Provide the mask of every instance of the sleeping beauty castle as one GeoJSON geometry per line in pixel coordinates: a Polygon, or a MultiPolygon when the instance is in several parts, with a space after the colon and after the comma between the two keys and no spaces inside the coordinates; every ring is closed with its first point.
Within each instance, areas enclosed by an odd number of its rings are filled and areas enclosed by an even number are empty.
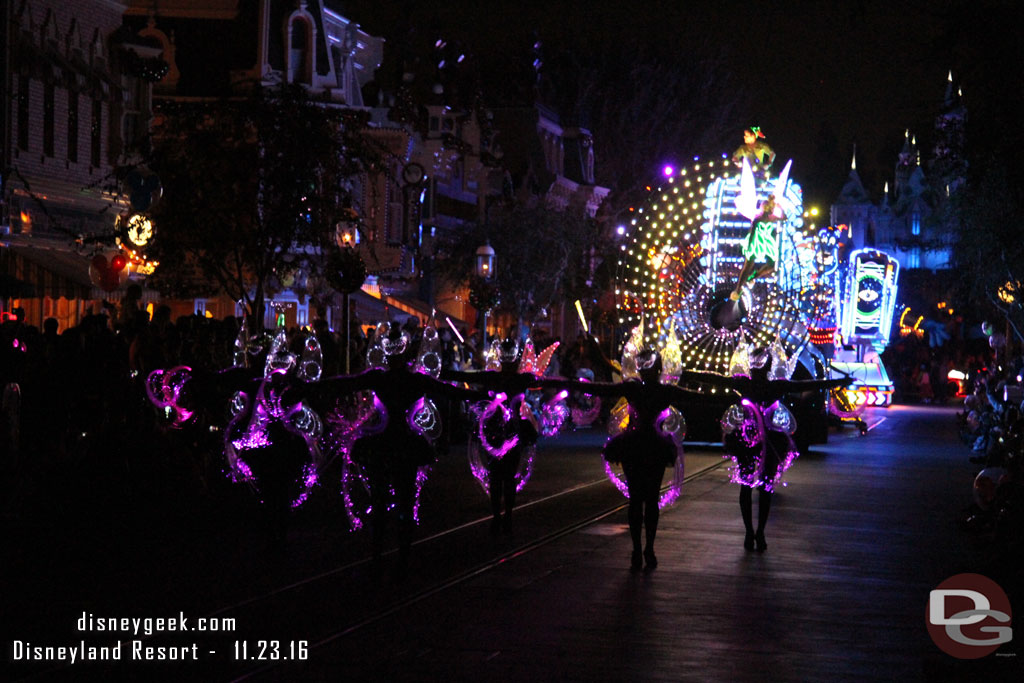
{"type": "Polygon", "coordinates": [[[935,120],[934,143],[930,153],[923,162],[915,134],[907,129],[903,147],[898,156],[892,182],[886,181],[881,201],[875,202],[865,189],[857,172],[855,153],[847,181],[831,207],[831,225],[848,225],[846,237],[847,249],[875,248],[893,255],[905,270],[924,269],[935,271],[949,268],[954,235],[949,214],[950,199],[965,182],[967,165],[964,155],[964,137],[967,115],[961,91],[949,73],[942,109],[935,120]]]}

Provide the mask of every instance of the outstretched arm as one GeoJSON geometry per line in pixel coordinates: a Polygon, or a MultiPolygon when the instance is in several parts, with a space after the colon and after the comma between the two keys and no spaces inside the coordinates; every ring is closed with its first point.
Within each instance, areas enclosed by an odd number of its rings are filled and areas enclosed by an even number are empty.
{"type": "Polygon", "coordinates": [[[288,403],[294,403],[303,400],[312,403],[315,407],[333,403],[337,398],[360,390],[373,389],[383,374],[381,370],[369,370],[355,375],[340,375],[309,383],[299,382],[293,382],[284,393],[284,400],[288,403]]]}
{"type": "Polygon", "coordinates": [[[411,373],[409,380],[412,385],[425,394],[438,395],[457,400],[481,400],[490,398],[491,392],[483,390],[469,389],[453,385],[447,382],[438,380],[421,373],[411,373]]]}
{"type": "Polygon", "coordinates": [[[550,383],[544,385],[556,388],[563,388],[573,391],[578,391],[585,394],[600,396],[622,396],[631,393],[640,385],[636,382],[607,383],[605,382],[586,382],[578,380],[568,379],[564,380],[555,380],[550,383]]]}
{"type": "Polygon", "coordinates": [[[259,387],[260,373],[256,369],[233,368],[225,371],[213,372],[189,369],[189,378],[180,389],[176,401],[180,407],[193,411],[202,410],[212,416],[220,414],[225,404],[236,391],[245,391],[255,394],[259,387]]]}
{"type": "Polygon", "coordinates": [[[503,384],[507,380],[503,378],[501,373],[492,371],[462,371],[442,370],[439,377],[440,380],[448,382],[458,382],[483,387],[492,390],[502,390],[503,384]]]}

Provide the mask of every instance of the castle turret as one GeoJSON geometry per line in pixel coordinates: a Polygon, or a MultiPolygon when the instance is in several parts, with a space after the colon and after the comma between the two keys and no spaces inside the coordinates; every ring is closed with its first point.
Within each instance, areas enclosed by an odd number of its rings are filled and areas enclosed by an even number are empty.
{"type": "Polygon", "coordinates": [[[852,248],[861,248],[868,242],[868,238],[870,217],[873,206],[870,197],[865,189],[856,169],[856,147],[854,149],[849,176],[840,193],[831,208],[831,220],[833,225],[848,224],[852,242],[852,248]]]}
{"type": "Polygon", "coordinates": [[[916,136],[912,136],[908,128],[905,132],[905,142],[899,154],[895,168],[895,181],[894,192],[897,199],[906,191],[909,189],[907,185],[911,175],[920,164],[920,154],[916,142],[916,136]]]}

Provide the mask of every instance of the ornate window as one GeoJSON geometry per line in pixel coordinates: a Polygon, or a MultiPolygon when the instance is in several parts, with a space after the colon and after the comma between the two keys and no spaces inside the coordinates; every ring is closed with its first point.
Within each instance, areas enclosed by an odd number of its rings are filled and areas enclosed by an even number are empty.
{"type": "Polygon", "coordinates": [[[102,101],[99,99],[93,99],[92,104],[92,116],[90,132],[90,160],[93,167],[98,168],[101,166],[102,120],[102,101]]]}
{"type": "Polygon", "coordinates": [[[79,96],[77,91],[69,89],[67,93],[68,99],[67,142],[67,160],[74,163],[78,161],[79,112],[79,96]]]}
{"type": "Polygon", "coordinates": [[[48,157],[54,157],[54,138],[55,116],[55,85],[51,82],[45,82],[43,90],[43,154],[48,157]]]}
{"type": "Polygon", "coordinates": [[[17,101],[18,145],[19,149],[25,151],[29,150],[29,111],[30,81],[27,76],[21,75],[19,78],[17,101]]]}
{"type": "Polygon", "coordinates": [[[288,54],[288,82],[297,83],[311,84],[314,67],[313,26],[311,19],[306,13],[296,13],[290,18],[287,32],[288,54]]]}

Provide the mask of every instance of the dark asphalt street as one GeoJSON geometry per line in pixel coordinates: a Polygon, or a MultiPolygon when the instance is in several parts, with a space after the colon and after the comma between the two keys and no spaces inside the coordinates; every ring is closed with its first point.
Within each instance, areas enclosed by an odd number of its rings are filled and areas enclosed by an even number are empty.
{"type": "MultiPolygon", "coordinates": [[[[114,645],[111,633],[79,632],[75,623],[83,613],[106,617],[187,616],[193,628],[201,616],[236,620],[232,631],[160,635],[140,639],[157,653],[194,655],[200,661],[166,662],[123,661],[113,667],[84,663],[66,667],[23,661],[13,663],[15,680],[269,680],[736,680],[1015,680],[1021,665],[1016,640],[981,660],[959,660],[941,652],[928,636],[924,617],[929,591],[954,573],[980,572],[999,582],[1020,607],[1021,573],[979,536],[960,525],[976,470],[957,434],[953,408],[899,406],[871,413],[872,430],[864,438],[848,428],[796,461],[772,507],[766,554],[745,552],[736,492],[717,448],[688,447],[687,480],[680,503],[663,513],[658,540],[659,567],[651,573],[630,573],[624,500],[603,475],[598,433],[571,433],[543,446],[510,535],[490,536],[486,501],[458,448],[437,463],[427,486],[409,577],[400,582],[391,574],[393,554],[374,567],[365,535],[347,531],[339,498],[322,489],[294,516],[284,552],[268,550],[259,525],[260,511],[237,490],[191,509],[174,508],[172,495],[154,500],[140,514],[137,494],[103,505],[93,496],[89,514],[8,516],[8,569],[13,570],[4,612],[8,655],[14,638],[35,645],[114,645]]],[[[134,635],[119,634],[128,660],[134,635]]]]}

